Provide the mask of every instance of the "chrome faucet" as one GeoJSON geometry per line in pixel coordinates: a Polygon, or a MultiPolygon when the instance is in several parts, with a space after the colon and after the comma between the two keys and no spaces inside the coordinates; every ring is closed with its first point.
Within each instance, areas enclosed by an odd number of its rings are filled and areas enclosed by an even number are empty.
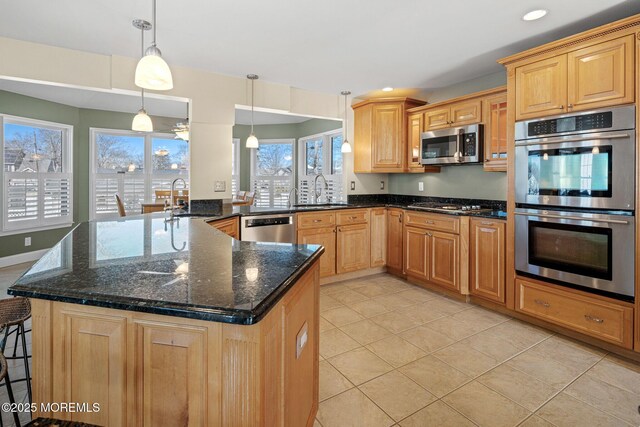
{"type": "Polygon", "coordinates": [[[165,216],[165,221],[173,221],[175,216],[174,195],[175,185],[177,181],[182,181],[183,185],[183,188],[186,189],[187,185],[185,180],[182,178],[177,178],[172,181],[171,185],[169,205],[168,207],[165,207],[165,214],[168,210],[170,215],[168,219],[165,216]]]}
{"type": "Polygon", "coordinates": [[[288,207],[290,208],[292,207],[294,203],[292,203],[292,193],[295,192],[296,194],[295,204],[299,203],[298,202],[297,197],[299,197],[299,192],[297,188],[295,187],[294,187],[290,190],[288,200],[288,207]]]}
{"type": "Polygon", "coordinates": [[[315,175],[314,182],[314,187],[315,201],[316,205],[319,201],[319,200],[322,195],[323,189],[326,190],[328,189],[328,185],[326,179],[322,173],[315,175]],[[318,178],[322,178],[324,185],[318,190],[317,186],[318,178]]]}

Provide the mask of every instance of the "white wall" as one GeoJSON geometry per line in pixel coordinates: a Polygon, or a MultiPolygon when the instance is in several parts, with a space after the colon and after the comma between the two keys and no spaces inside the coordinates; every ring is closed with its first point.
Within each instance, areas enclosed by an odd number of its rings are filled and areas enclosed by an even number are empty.
{"type": "MultiPolygon", "coordinates": [[[[248,80],[183,67],[171,66],[174,80],[174,90],[155,94],[150,92],[148,96],[172,96],[191,100],[191,193],[193,199],[221,199],[230,197],[231,157],[231,142],[235,113],[235,105],[250,105],[250,85],[248,80]],[[214,193],[214,183],[217,179],[227,181],[227,192],[214,193]]],[[[136,93],[140,90],[134,84],[135,58],[100,55],[0,37],[0,78],[39,81],[57,85],[136,93]]],[[[255,89],[256,107],[319,117],[340,118],[344,116],[342,98],[339,94],[325,94],[258,80],[255,89]]],[[[379,180],[385,180],[385,193],[388,186],[386,175],[354,175],[352,156],[346,159],[348,181],[356,180],[356,193],[379,193],[379,180]]],[[[353,126],[349,125],[348,139],[353,142],[353,126]]],[[[349,121],[353,125],[353,112],[349,109],[349,121]]]]}

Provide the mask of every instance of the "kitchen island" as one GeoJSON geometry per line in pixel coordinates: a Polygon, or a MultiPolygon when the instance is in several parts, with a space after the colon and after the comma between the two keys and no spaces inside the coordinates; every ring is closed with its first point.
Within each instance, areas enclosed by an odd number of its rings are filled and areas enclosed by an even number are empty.
{"type": "Polygon", "coordinates": [[[161,213],[79,224],[9,289],[9,294],[30,297],[32,305],[33,389],[35,403],[68,402],[99,404],[100,412],[50,413],[40,411],[33,415],[50,416],[108,426],[159,425],[240,426],[275,425],[312,426],[318,403],[319,276],[317,263],[323,251],[321,246],[240,242],[208,226],[202,218],[183,218],[166,223],[161,213]]]}

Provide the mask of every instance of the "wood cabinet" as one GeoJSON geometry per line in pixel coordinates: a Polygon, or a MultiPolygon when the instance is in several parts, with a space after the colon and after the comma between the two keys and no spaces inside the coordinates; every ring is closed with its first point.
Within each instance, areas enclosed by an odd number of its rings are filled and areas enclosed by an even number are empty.
{"type": "Polygon", "coordinates": [[[426,104],[422,101],[407,98],[382,98],[369,100],[353,105],[354,113],[354,169],[355,173],[380,172],[384,173],[391,172],[404,172],[407,168],[407,109],[426,104]]]}
{"type": "Polygon", "coordinates": [[[507,97],[506,92],[498,95],[489,97],[483,101],[484,105],[483,108],[485,128],[484,129],[484,161],[483,166],[486,171],[507,171],[507,151],[508,147],[507,130],[507,97]]]}
{"type": "Polygon", "coordinates": [[[320,277],[328,277],[336,274],[336,227],[321,227],[323,228],[301,229],[297,230],[297,240],[298,244],[314,244],[324,246],[325,251],[320,258],[320,277]]]}
{"type": "Polygon", "coordinates": [[[421,157],[421,134],[423,130],[423,124],[424,122],[422,113],[416,113],[408,115],[408,129],[407,133],[408,137],[407,160],[407,172],[424,172],[425,170],[424,166],[420,163],[421,157]]]}
{"type": "Polygon", "coordinates": [[[470,225],[470,293],[475,296],[481,297],[501,304],[505,304],[505,222],[501,221],[476,218],[471,218],[470,225]]]}
{"type": "Polygon", "coordinates": [[[516,120],[560,114],[567,112],[591,109],[633,102],[635,98],[634,75],[635,71],[634,56],[635,41],[633,34],[628,36],[594,44],[559,55],[538,61],[518,66],[515,70],[516,120]]]}
{"type": "Polygon", "coordinates": [[[403,274],[403,269],[404,248],[403,245],[403,210],[399,209],[391,208],[387,210],[387,255],[386,262],[388,270],[396,274],[403,274]]]}
{"type": "Polygon", "coordinates": [[[337,253],[336,272],[339,274],[370,268],[370,252],[369,225],[365,223],[337,227],[337,253]]]}
{"type": "Polygon", "coordinates": [[[633,341],[632,335],[633,321],[633,306],[630,304],[569,289],[530,280],[516,279],[516,310],[537,318],[560,325],[593,337],[630,349],[633,341]]]}
{"type": "Polygon", "coordinates": [[[239,218],[237,217],[230,218],[208,222],[208,224],[215,228],[236,239],[240,240],[239,223],[239,218]]]}
{"type": "Polygon", "coordinates": [[[428,255],[429,264],[428,269],[428,281],[457,291],[460,287],[459,280],[459,236],[453,234],[434,231],[428,231],[429,248],[428,255]]]}
{"type": "Polygon", "coordinates": [[[387,215],[386,208],[373,208],[370,212],[370,267],[378,267],[386,265],[387,253],[387,215]]]}
{"type": "Polygon", "coordinates": [[[404,225],[404,254],[405,266],[404,270],[407,275],[420,279],[428,280],[429,276],[429,267],[428,256],[430,241],[426,230],[419,228],[404,225]]]}
{"type": "Polygon", "coordinates": [[[424,114],[424,131],[433,130],[470,124],[477,123],[481,121],[482,104],[480,99],[472,99],[464,101],[455,102],[445,107],[426,111],[424,114]]]}

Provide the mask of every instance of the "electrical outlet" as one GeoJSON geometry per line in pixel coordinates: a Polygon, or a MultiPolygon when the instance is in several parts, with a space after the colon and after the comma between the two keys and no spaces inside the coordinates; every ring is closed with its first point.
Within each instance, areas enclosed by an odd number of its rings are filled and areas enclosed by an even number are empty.
{"type": "Polygon", "coordinates": [[[355,181],[351,181],[350,184],[350,188],[351,190],[355,190],[356,189],[356,185],[355,181]]]}
{"type": "Polygon", "coordinates": [[[226,181],[215,181],[214,190],[216,192],[225,192],[226,190],[226,181]]]}
{"type": "Polygon", "coordinates": [[[25,237],[24,241],[24,245],[25,247],[30,246],[31,246],[31,237],[25,237]]]}
{"type": "Polygon", "coordinates": [[[424,190],[424,182],[420,181],[418,186],[418,190],[421,192],[425,191],[424,190]]]}
{"type": "Polygon", "coordinates": [[[383,190],[384,190],[385,186],[385,182],[384,181],[380,181],[380,189],[383,190]]]}

